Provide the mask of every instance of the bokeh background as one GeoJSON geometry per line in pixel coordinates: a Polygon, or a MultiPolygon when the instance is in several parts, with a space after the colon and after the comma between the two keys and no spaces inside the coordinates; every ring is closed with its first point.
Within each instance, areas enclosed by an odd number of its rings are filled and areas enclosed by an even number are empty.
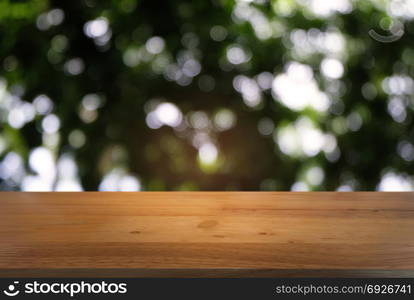
{"type": "Polygon", "coordinates": [[[49,191],[101,190],[106,191],[169,190],[413,190],[414,152],[413,110],[414,106],[414,59],[413,36],[414,1],[348,0],[173,0],[169,1],[123,0],[104,1],[0,0],[0,190],[49,191]],[[385,36],[396,34],[400,37],[396,42],[384,43],[371,38],[370,29],[385,36]]]}

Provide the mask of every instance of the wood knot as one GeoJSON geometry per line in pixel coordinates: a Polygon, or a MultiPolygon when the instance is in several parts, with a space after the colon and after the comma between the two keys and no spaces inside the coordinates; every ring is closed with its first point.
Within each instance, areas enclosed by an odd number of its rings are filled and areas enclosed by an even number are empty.
{"type": "Polygon", "coordinates": [[[213,220],[209,220],[201,222],[198,226],[198,228],[210,228],[215,226],[219,223],[217,221],[213,220]]]}
{"type": "Polygon", "coordinates": [[[134,234],[139,234],[142,232],[140,231],[132,231],[129,233],[134,234]]]}

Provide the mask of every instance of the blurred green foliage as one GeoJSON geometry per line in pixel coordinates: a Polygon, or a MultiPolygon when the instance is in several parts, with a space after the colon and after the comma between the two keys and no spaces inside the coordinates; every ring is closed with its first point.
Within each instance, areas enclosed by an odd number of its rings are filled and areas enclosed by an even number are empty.
{"type": "Polygon", "coordinates": [[[131,0],[95,1],[0,0],[0,190],[98,190],[324,190],[386,190],[391,188],[409,190],[413,188],[414,134],[413,122],[414,86],[413,9],[399,8],[401,1],[243,0],[142,1],[131,0]],[[367,33],[372,29],[383,35],[390,35],[399,23],[405,33],[394,43],[381,43],[367,33]]]}

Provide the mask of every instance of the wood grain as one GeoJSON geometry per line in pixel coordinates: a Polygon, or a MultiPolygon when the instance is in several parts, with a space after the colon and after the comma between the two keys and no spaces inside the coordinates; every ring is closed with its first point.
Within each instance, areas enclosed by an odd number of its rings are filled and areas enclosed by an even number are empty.
{"type": "Polygon", "coordinates": [[[87,193],[24,193],[2,192],[0,198],[0,276],[110,276],[167,277],[275,276],[414,276],[414,193],[346,193],[324,192],[320,193],[262,192],[193,192],[87,193]]]}

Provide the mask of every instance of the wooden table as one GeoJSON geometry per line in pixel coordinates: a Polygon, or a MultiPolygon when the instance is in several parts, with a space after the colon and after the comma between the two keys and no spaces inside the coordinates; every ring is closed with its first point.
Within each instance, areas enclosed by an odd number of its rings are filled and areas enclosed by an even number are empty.
{"type": "Polygon", "coordinates": [[[414,276],[414,193],[347,193],[325,192],[321,193],[237,192],[194,192],[88,193],[7,193],[0,193],[0,276],[64,276],[216,277],[321,276],[414,276]]]}

